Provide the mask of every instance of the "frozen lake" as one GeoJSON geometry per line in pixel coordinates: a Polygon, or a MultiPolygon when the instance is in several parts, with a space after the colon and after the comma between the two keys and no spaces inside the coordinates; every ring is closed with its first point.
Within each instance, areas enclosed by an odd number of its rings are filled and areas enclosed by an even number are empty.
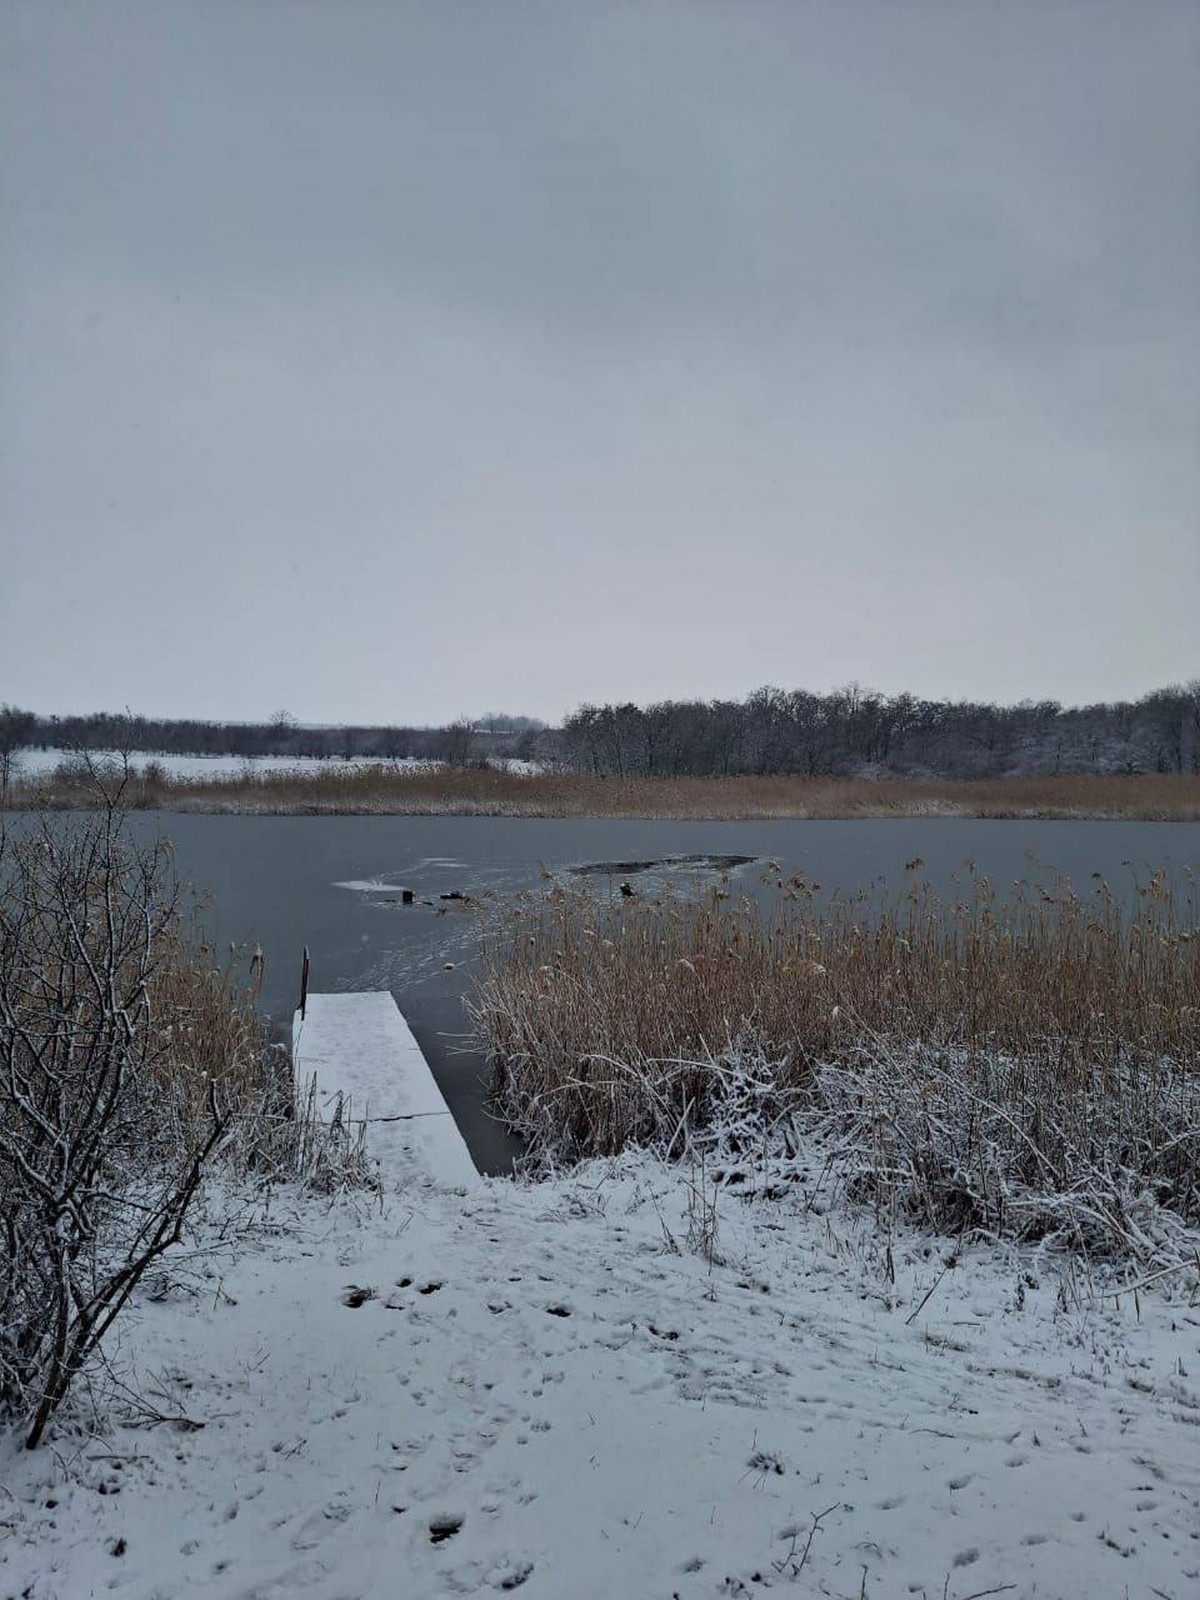
{"type": "Polygon", "coordinates": [[[478,917],[450,894],[494,901],[586,867],[582,881],[602,892],[628,875],[645,888],[658,880],[699,887],[715,881],[719,858],[749,858],[730,869],[733,882],[747,893],[767,894],[758,879],[765,860],[776,859],[787,874],[800,870],[830,890],[855,891],[883,878],[899,889],[906,861],[920,857],[925,878],[945,895],[971,860],[1004,892],[1006,886],[1065,872],[1083,894],[1098,871],[1118,893],[1132,893],[1133,871],[1167,866],[1180,884],[1188,868],[1200,872],[1200,824],[956,819],[792,820],[741,822],[610,819],[533,819],[466,817],[330,817],[134,813],[130,826],[142,838],[162,831],[172,841],[180,877],[210,892],[212,931],[221,942],[260,943],[267,957],[261,1003],[279,1037],[287,1037],[298,991],[302,947],[310,947],[314,991],[389,989],[410,1024],[478,1163],[486,1170],[504,1170],[519,1147],[482,1109],[485,1063],[467,1036],[462,1002],[472,980],[478,917]],[[671,867],[644,868],[670,857],[711,857],[671,867]],[[401,903],[404,888],[413,890],[417,904],[401,903]]]}
{"type": "MultiPolygon", "coordinates": [[[[131,823],[142,837],[162,830],[173,842],[180,876],[212,892],[214,931],[222,941],[259,942],[267,955],[262,1004],[282,1036],[297,998],[302,946],[310,947],[314,990],[390,989],[420,1042],[478,1163],[487,1170],[505,1169],[517,1147],[482,1110],[483,1061],[466,1038],[461,999],[470,985],[477,921],[458,901],[438,899],[454,892],[497,898],[540,885],[544,872],[566,875],[573,868],[608,863],[620,871],[586,877],[595,888],[614,887],[632,866],[673,856],[745,856],[753,861],[732,870],[735,883],[757,893],[760,863],[774,857],[786,872],[801,870],[830,889],[856,890],[883,876],[899,888],[905,862],[920,856],[927,879],[945,893],[970,859],[999,887],[1063,870],[1085,893],[1092,873],[1100,872],[1118,892],[1132,889],[1131,867],[1167,866],[1182,883],[1186,867],[1200,868],[1200,824],[892,819],[847,821],[685,822],[667,820],[235,816],[141,813],[131,823]],[[434,904],[402,905],[402,887],[434,904]]],[[[659,873],[681,884],[713,882],[713,870],[696,863],[659,873]]]]}

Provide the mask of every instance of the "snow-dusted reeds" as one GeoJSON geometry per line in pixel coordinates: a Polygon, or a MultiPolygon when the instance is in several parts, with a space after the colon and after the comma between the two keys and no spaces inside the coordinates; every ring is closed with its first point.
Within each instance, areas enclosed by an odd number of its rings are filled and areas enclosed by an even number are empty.
{"type": "MultiPolygon", "coordinates": [[[[342,766],[286,772],[255,771],[212,777],[174,777],[154,763],[129,773],[126,800],[131,807],[231,813],[546,816],[601,816],[726,819],[899,817],[1122,818],[1152,820],[1200,820],[1200,777],[1176,775],[1030,777],[983,780],[743,776],[716,778],[680,776],[597,777],[565,772],[519,773],[486,767],[342,766]]],[[[6,803],[14,807],[74,808],[95,804],[95,789],[85,765],[67,763],[52,773],[17,780],[8,790],[6,803]]]]}
{"type": "Polygon", "coordinates": [[[830,900],[805,880],[777,881],[773,911],[719,889],[703,900],[618,898],[562,888],[522,903],[487,934],[473,1014],[493,1060],[495,1102],[537,1149],[560,1160],[610,1154],[634,1142],[679,1155],[703,1153],[731,1181],[752,1186],[786,1181],[811,1164],[814,1137],[836,1165],[837,1180],[884,1208],[902,1207],[939,1227],[1041,1237],[1050,1232],[1094,1248],[1131,1250],[1152,1260],[1163,1236],[1200,1225],[1200,944],[1195,883],[1176,894],[1162,872],[1145,877],[1125,904],[1099,879],[1079,894],[1068,884],[1023,890],[1003,902],[980,874],[954,902],[939,899],[914,864],[905,892],[830,900]]]}

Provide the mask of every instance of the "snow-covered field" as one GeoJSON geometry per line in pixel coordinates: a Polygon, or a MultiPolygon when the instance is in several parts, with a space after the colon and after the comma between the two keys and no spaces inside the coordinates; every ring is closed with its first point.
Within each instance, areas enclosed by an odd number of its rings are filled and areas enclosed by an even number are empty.
{"type": "MultiPolygon", "coordinates": [[[[632,1156],[536,1186],[491,1179],[469,1194],[441,1192],[413,1174],[377,1201],[277,1193],[235,1244],[185,1265],[185,1289],[141,1296],[111,1354],[115,1368],[160,1413],[134,1422],[114,1408],[104,1432],[59,1436],[34,1456],[0,1443],[0,1594],[44,1600],[100,1595],[411,1600],[520,1590],[532,1599],[756,1595],[1073,1597],[1190,1596],[1200,1592],[1200,1311],[1172,1280],[1111,1300],[1078,1264],[1007,1249],[971,1249],[950,1269],[951,1242],[911,1232],[885,1242],[869,1216],[840,1203],[824,1214],[793,1197],[747,1205],[724,1193],[717,1203],[716,1262],[692,1247],[705,1219],[690,1187],[699,1175],[632,1156]]],[[[206,1233],[214,1239],[237,1197],[212,1193],[206,1233]]]]}
{"type": "MultiPolygon", "coordinates": [[[[397,760],[369,757],[346,760],[335,758],[218,755],[194,756],[130,752],[130,764],[138,771],[150,763],[158,764],[171,778],[190,780],[254,774],[285,773],[300,774],[327,773],[367,767],[396,767],[415,772],[435,771],[446,764],[440,761],[406,758],[397,760]]],[[[75,759],[71,752],[53,748],[28,748],[20,751],[14,761],[18,776],[35,777],[52,772],[62,763],[75,759]]],[[[511,758],[501,758],[488,763],[497,769],[524,776],[535,775],[544,769],[537,763],[511,758]]],[[[98,760],[120,759],[115,752],[92,752],[98,760]]]]}
{"type": "MultiPolygon", "coordinates": [[[[372,766],[397,766],[422,771],[435,769],[443,763],[410,759],[391,761],[371,757],[342,760],[333,758],[217,755],[209,756],[188,756],[139,752],[130,752],[130,763],[138,771],[150,763],[157,763],[170,777],[192,779],[217,778],[249,772],[259,774],[281,772],[300,773],[325,772],[372,766]]],[[[34,776],[51,772],[61,763],[75,759],[72,752],[51,748],[31,748],[20,751],[17,757],[18,770],[21,776],[34,776]]],[[[97,760],[120,759],[116,752],[97,751],[92,753],[97,760]]]]}

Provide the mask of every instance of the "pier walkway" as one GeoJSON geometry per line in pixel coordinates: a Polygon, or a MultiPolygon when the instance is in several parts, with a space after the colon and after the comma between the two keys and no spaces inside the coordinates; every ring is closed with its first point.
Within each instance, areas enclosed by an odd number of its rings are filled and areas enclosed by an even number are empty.
{"type": "Polygon", "coordinates": [[[379,1163],[385,1187],[394,1188],[414,1179],[423,1179],[445,1189],[479,1186],[481,1179],[422,1052],[390,993],[384,992],[308,994],[304,1018],[296,1011],[293,1021],[293,1056],[297,1083],[301,1089],[315,1078],[318,1112],[323,1117],[333,1117],[340,1097],[349,1122],[365,1124],[369,1157],[379,1163]]]}

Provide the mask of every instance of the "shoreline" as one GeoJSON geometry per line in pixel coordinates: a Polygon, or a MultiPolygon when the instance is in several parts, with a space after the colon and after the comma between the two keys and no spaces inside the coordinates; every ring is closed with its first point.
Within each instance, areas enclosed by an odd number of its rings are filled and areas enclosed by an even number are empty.
{"type": "Polygon", "coordinates": [[[706,1251],[687,1175],[637,1152],[535,1185],[485,1180],[476,1194],[448,1195],[414,1181],[368,1205],[358,1196],[329,1197],[215,1186],[195,1224],[201,1241],[220,1241],[211,1281],[194,1274],[169,1300],[139,1295],[111,1378],[64,1420],[54,1451],[22,1452],[0,1439],[0,1476],[6,1481],[0,1561],[4,1593],[83,1594],[99,1582],[115,1597],[200,1591],[213,1597],[385,1595],[399,1565],[412,1595],[514,1592],[533,1600],[605,1600],[614,1594],[749,1595],[774,1585],[833,1595],[1112,1594],[1126,1571],[1163,1594],[1195,1576],[1194,1519],[1200,1491],[1189,1426],[1198,1414],[1186,1277],[1137,1286],[1100,1264],[1086,1274],[1045,1248],[966,1242],[959,1251],[902,1218],[881,1229],[870,1208],[810,1192],[748,1205],[725,1192],[713,1199],[706,1251]],[[161,1386],[139,1406],[137,1375],[161,1374],[161,1386]]]}
{"type": "MultiPolygon", "coordinates": [[[[641,776],[623,779],[552,773],[524,774],[467,768],[419,772],[381,767],[326,773],[270,773],[199,779],[133,772],[125,784],[122,802],[131,809],[205,814],[342,816],[365,815],[737,821],[919,819],[1200,822],[1200,775],[1080,775],[983,779],[770,777],[742,776],[715,778],[641,776]]],[[[99,804],[114,778],[103,774],[83,777],[56,774],[11,785],[2,804],[9,810],[88,810],[99,804]]]]}

